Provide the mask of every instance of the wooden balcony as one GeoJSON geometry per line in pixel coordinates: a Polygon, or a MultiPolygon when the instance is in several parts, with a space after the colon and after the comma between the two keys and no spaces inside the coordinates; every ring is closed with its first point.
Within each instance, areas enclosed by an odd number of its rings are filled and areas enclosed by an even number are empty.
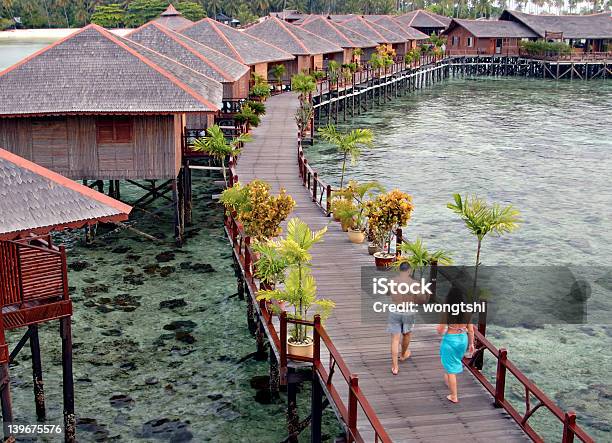
{"type": "Polygon", "coordinates": [[[68,292],[66,255],[64,246],[57,247],[53,245],[50,235],[31,237],[13,241],[0,241],[0,295],[3,330],[13,329],[72,315],[72,307],[68,292]]]}

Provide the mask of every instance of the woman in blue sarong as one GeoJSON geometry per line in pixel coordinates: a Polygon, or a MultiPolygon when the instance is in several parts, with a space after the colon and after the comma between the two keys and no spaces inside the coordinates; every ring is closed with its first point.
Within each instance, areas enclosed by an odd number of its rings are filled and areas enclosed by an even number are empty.
{"type": "MultiPolygon", "coordinates": [[[[474,352],[474,335],[473,326],[470,322],[470,315],[459,311],[455,314],[449,312],[444,314],[442,321],[437,328],[438,333],[443,335],[440,347],[440,358],[445,371],[444,378],[445,382],[449,389],[450,393],[446,398],[453,403],[458,403],[458,395],[456,374],[463,372],[462,359],[467,350],[470,354],[474,352]]],[[[453,286],[450,290],[447,296],[446,303],[449,307],[458,306],[465,301],[463,291],[458,288],[453,286]]]]}

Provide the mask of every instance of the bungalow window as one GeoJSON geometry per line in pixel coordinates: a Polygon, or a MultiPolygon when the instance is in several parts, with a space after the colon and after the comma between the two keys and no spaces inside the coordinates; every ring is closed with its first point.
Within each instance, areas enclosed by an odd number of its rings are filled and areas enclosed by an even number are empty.
{"type": "Polygon", "coordinates": [[[473,47],[473,37],[467,37],[467,47],[473,47]]]}
{"type": "Polygon", "coordinates": [[[133,119],[129,117],[113,117],[96,120],[96,139],[98,144],[103,143],[131,143],[133,140],[133,119]]]}
{"type": "Polygon", "coordinates": [[[459,46],[460,42],[460,37],[458,36],[453,36],[452,39],[452,46],[459,46]]]}

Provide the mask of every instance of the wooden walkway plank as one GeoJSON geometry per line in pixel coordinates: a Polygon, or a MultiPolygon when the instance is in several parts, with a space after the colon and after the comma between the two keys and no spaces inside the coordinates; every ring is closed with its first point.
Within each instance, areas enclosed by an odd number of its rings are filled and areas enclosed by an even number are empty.
{"type": "MultiPolygon", "coordinates": [[[[336,301],[336,307],[325,327],[351,371],[359,376],[361,388],[392,439],[397,442],[530,441],[517,424],[503,410],[493,407],[493,398],[467,371],[458,376],[460,404],[451,404],[446,398],[448,392],[443,380],[443,370],[438,357],[439,338],[432,325],[416,325],[411,346],[413,353],[409,361],[400,363],[400,374],[394,377],[390,371],[390,338],[385,325],[361,324],[360,299],[360,267],[373,265],[373,258],[367,254],[366,246],[350,243],[339,224],[324,216],[311,200],[309,192],[302,185],[297,166],[297,127],[294,117],[299,101],[295,93],[282,93],[266,101],[266,113],[259,126],[252,131],[253,141],[246,145],[237,165],[239,180],[245,183],[257,178],[267,181],[276,193],[282,186],[298,203],[291,217],[299,217],[313,229],[329,228],[324,241],[313,246],[313,274],[317,281],[318,295],[336,301]]],[[[358,425],[365,439],[375,440],[367,419],[360,410],[358,425]]],[[[335,386],[343,399],[347,399],[347,386],[337,373],[335,386]]],[[[328,361],[327,353],[322,351],[322,362],[328,361]]]]}

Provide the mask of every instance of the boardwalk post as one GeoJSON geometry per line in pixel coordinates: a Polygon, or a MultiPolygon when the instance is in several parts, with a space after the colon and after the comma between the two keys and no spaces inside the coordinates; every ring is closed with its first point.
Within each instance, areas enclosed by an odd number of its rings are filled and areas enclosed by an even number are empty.
{"type": "Polygon", "coordinates": [[[64,439],[66,443],[72,443],[76,442],[76,419],[74,411],[74,383],[73,378],[72,355],[71,318],[71,317],[60,318],[60,332],[62,343],[62,365],[63,381],[64,419],[64,439]]]}
{"type": "Polygon", "coordinates": [[[318,172],[314,172],[313,178],[312,195],[312,201],[316,203],[317,199],[317,191],[318,185],[317,187],[318,179],[318,172]]]}
{"type": "Polygon", "coordinates": [[[288,368],[287,398],[287,429],[289,436],[287,440],[290,443],[298,443],[299,423],[299,419],[297,407],[297,382],[295,379],[295,368],[288,368]]]}
{"type": "MultiPolygon", "coordinates": [[[[2,414],[4,433],[4,437],[6,441],[9,441],[11,434],[7,425],[13,422],[12,404],[10,390],[9,366],[7,361],[0,366],[0,399],[2,414]]],[[[6,352],[8,358],[8,349],[6,352]]]]}
{"type": "Polygon", "coordinates": [[[500,348],[499,353],[496,376],[495,395],[495,407],[501,407],[505,399],[505,384],[506,374],[507,350],[504,348],[500,348]]]}
{"type": "Polygon", "coordinates": [[[320,362],[320,337],[318,329],[321,323],[320,315],[315,315],[314,319],[313,336],[313,360],[312,383],[311,412],[311,443],[321,443],[321,430],[323,407],[323,392],[317,372],[317,367],[320,362]]]}
{"type": "Polygon", "coordinates": [[[332,195],[331,185],[327,185],[326,192],[326,215],[329,216],[330,216],[331,212],[331,193],[332,195]]]}
{"type": "Polygon", "coordinates": [[[348,438],[348,442],[351,443],[355,441],[353,436],[356,434],[357,424],[357,406],[358,404],[356,395],[356,391],[358,388],[358,376],[351,374],[349,378],[349,387],[348,410],[348,422],[347,424],[349,432],[348,438]]]}
{"type": "Polygon", "coordinates": [[[284,386],[287,382],[287,315],[286,311],[282,311],[280,315],[280,383],[284,386]]]}
{"type": "Polygon", "coordinates": [[[574,435],[573,428],[576,423],[576,415],[574,411],[570,411],[565,413],[562,443],[573,443],[574,439],[574,435]]]}
{"type": "Polygon", "coordinates": [[[42,422],[46,420],[45,401],[45,397],[43,385],[42,368],[38,330],[38,325],[31,325],[28,327],[29,331],[29,339],[31,352],[33,377],[34,393],[37,420],[42,422]]]}
{"type": "Polygon", "coordinates": [[[270,349],[269,356],[269,365],[270,363],[269,372],[269,388],[272,399],[277,399],[279,396],[279,389],[280,381],[279,366],[278,361],[275,354],[272,349],[270,349]]]}

